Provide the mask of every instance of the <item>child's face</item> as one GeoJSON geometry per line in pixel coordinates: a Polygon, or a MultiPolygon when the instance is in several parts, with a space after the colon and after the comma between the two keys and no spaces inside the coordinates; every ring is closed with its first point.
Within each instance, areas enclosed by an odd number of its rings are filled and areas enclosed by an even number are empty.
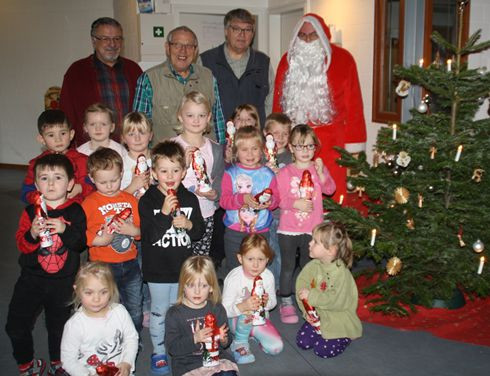
{"type": "Polygon", "coordinates": [[[270,124],[268,133],[271,133],[277,146],[278,150],[279,153],[284,152],[285,149],[288,143],[289,133],[289,127],[286,125],[275,121],[270,124]]]}
{"type": "Polygon", "coordinates": [[[241,140],[237,144],[237,153],[236,151],[238,161],[244,166],[248,168],[256,168],[260,166],[260,162],[262,157],[262,152],[261,143],[255,138],[250,138],[241,140]]]}
{"type": "Polygon", "coordinates": [[[35,186],[42,194],[48,205],[54,208],[66,201],[67,192],[73,188],[74,180],[69,178],[65,170],[60,167],[56,167],[52,168],[48,167],[40,168],[38,167],[36,172],[35,181],[35,186]]]}
{"type": "Polygon", "coordinates": [[[262,251],[258,248],[253,248],[248,251],[245,255],[237,254],[238,259],[244,270],[246,274],[252,277],[255,277],[261,274],[265,269],[269,260],[262,251]]]}
{"type": "Polygon", "coordinates": [[[70,130],[67,124],[57,124],[46,127],[38,137],[38,141],[49,150],[56,153],[62,153],[66,151],[69,147],[72,140],[74,136],[74,130],[70,130]]]}
{"type": "Polygon", "coordinates": [[[122,174],[121,170],[118,166],[114,165],[111,169],[103,170],[99,170],[95,171],[91,179],[95,185],[98,192],[105,196],[110,197],[114,197],[119,193],[120,189],[122,174]]]}
{"type": "Polygon", "coordinates": [[[91,112],[86,114],[86,119],[84,123],[84,128],[85,132],[87,132],[89,137],[92,141],[101,142],[107,141],[110,137],[110,134],[115,130],[115,124],[111,122],[109,114],[102,112],[91,112]]]}
{"type": "Polygon", "coordinates": [[[334,247],[325,248],[325,247],[322,243],[320,238],[318,234],[314,234],[311,241],[309,243],[309,256],[314,259],[318,259],[321,261],[328,263],[332,261],[336,255],[336,248],[334,247]]]}
{"type": "Polygon", "coordinates": [[[195,276],[195,279],[184,285],[184,297],[183,301],[185,305],[191,308],[197,309],[202,308],[205,306],[210,293],[214,290],[212,288],[209,284],[203,274],[199,274],[195,276]]]}
{"type": "Polygon", "coordinates": [[[85,280],[83,285],[80,290],[80,299],[84,310],[87,315],[93,317],[105,317],[108,310],[108,307],[111,296],[109,287],[99,279],[92,275],[89,275],[85,280]]]}
{"type": "Polygon", "coordinates": [[[184,105],[178,117],[179,122],[182,124],[184,133],[195,134],[203,134],[211,118],[211,113],[209,112],[204,104],[197,104],[191,101],[187,101],[184,105]]]}
{"type": "Polygon", "coordinates": [[[127,146],[130,152],[136,154],[145,153],[147,152],[149,143],[152,139],[153,133],[146,130],[134,128],[134,129],[122,136],[123,141],[127,146]]]}
{"type": "Polygon", "coordinates": [[[311,161],[315,155],[316,147],[313,138],[308,134],[303,141],[304,142],[300,142],[300,136],[295,137],[290,145],[290,149],[294,156],[296,162],[302,163],[306,163],[311,161]]]}
{"type": "Polygon", "coordinates": [[[157,160],[155,166],[152,167],[152,175],[154,179],[158,181],[158,187],[166,196],[169,189],[177,190],[178,187],[185,176],[186,170],[176,160],[175,162],[169,159],[164,157],[157,160]]]}
{"type": "Polygon", "coordinates": [[[256,127],[257,125],[256,120],[252,117],[251,112],[247,111],[246,109],[242,110],[237,114],[233,120],[234,126],[235,124],[236,129],[238,129],[245,126],[252,126],[256,127]]]}

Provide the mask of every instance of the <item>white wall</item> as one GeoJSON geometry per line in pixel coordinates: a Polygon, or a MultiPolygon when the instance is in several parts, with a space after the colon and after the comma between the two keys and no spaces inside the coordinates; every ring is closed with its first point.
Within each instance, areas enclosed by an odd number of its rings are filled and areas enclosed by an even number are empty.
{"type": "Polygon", "coordinates": [[[44,109],[44,92],[51,86],[61,86],[64,72],[73,61],[89,55],[92,50],[89,34],[91,22],[101,16],[113,16],[112,0],[52,0],[48,1],[36,0],[15,1],[11,0],[2,0],[0,8],[0,46],[2,53],[0,61],[0,163],[15,164],[25,164],[32,158],[40,153],[40,145],[36,143],[37,127],[37,117],[44,109]]]}

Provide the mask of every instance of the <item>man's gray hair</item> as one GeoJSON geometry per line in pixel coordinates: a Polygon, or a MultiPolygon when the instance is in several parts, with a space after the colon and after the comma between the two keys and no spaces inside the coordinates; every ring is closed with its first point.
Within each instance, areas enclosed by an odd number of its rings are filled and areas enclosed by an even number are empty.
{"type": "Polygon", "coordinates": [[[108,17],[102,17],[97,19],[92,23],[91,28],[90,34],[92,37],[95,36],[96,29],[100,26],[107,25],[117,27],[122,31],[122,27],[120,23],[116,20],[112,18],[108,17]]]}
{"type": "Polygon", "coordinates": [[[172,43],[172,38],[174,33],[181,31],[190,33],[193,36],[196,48],[198,45],[198,40],[196,35],[193,30],[186,26],[179,26],[170,31],[167,35],[167,43],[172,43]]]}
{"type": "Polygon", "coordinates": [[[232,20],[236,19],[244,23],[246,23],[251,24],[254,28],[255,30],[255,19],[251,13],[245,9],[239,8],[230,11],[225,15],[224,20],[224,27],[227,28],[230,24],[232,20]]]}

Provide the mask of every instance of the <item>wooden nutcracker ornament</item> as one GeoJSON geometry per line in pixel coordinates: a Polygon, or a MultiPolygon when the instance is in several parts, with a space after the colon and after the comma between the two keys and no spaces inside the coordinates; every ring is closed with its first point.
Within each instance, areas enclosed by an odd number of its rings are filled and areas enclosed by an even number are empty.
{"type": "Polygon", "coordinates": [[[263,284],[263,280],[261,276],[256,276],[254,280],[253,287],[251,293],[252,296],[257,296],[260,300],[260,304],[258,309],[253,312],[253,317],[252,326],[258,326],[266,324],[265,317],[265,308],[263,303],[263,299],[265,291],[263,284]]]}
{"type": "Polygon", "coordinates": [[[305,309],[307,315],[312,321],[311,325],[312,325],[317,334],[321,335],[321,328],[320,330],[321,325],[319,316],[315,308],[310,305],[307,300],[308,299],[303,299],[301,300],[305,309]]]}
{"type": "Polygon", "coordinates": [[[219,341],[220,337],[219,332],[219,328],[216,321],[216,317],[212,313],[208,313],[205,317],[204,328],[212,328],[211,338],[211,342],[204,342],[203,361],[203,367],[213,367],[219,364],[219,341]]]}
{"type": "Polygon", "coordinates": [[[196,187],[199,191],[204,193],[208,192],[212,189],[211,186],[210,180],[207,174],[206,169],[206,163],[204,159],[200,150],[197,149],[192,152],[192,160],[191,164],[197,180],[197,187],[196,187]]]}

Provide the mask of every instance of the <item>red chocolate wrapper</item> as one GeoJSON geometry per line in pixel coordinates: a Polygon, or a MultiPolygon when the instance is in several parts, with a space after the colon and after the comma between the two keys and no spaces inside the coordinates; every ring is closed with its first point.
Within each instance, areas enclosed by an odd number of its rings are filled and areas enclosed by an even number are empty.
{"type": "Polygon", "coordinates": [[[316,332],[321,335],[321,331],[320,327],[321,325],[319,316],[315,308],[310,305],[307,300],[308,299],[303,299],[301,300],[305,309],[307,316],[313,321],[312,325],[316,332]]]}
{"type": "Polygon", "coordinates": [[[212,313],[208,313],[205,317],[204,326],[212,329],[211,338],[211,342],[204,342],[203,361],[203,367],[211,367],[215,366],[219,364],[219,327],[217,326],[216,317],[212,313]]]}
{"type": "MultiPolygon", "coordinates": [[[[132,213],[132,212],[131,208],[125,208],[119,213],[113,216],[107,225],[107,230],[108,234],[113,234],[116,228],[116,223],[120,221],[124,221],[128,218],[129,218],[132,213]]],[[[97,233],[97,235],[101,236],[103,231],[101,228],[97,233]]]]}
{"type": "MultiPolygon", "coordinates": [[[[44,227],[46,219],[48,218],[47,212],[47,208],[42,195],[40,192],[36,191],[34,208],[36,217],[40,218],[39,219],[39,223],[44,227]]],[[[41,248],[50,248],[53,244],[53,240],[49,229],[44,228],[44,229],[40,231],[39,235],[40,243],[41,248]]]]}
{"type": "Polygon", "coordinates": [[[191,164],[197,180],[197,189],[201,192],[205,193],[211,191],[211,185],[210,180],[206,172],[206,163],[203,156],[199,149],[197,149],[192,152],[192,160],[191,164]]]}
{"type": "Polygon", "coordinates": [[[97,375],[102,376],[115,376],[119,370],[118,368],[112,365],[104,364],[102,364],[96,367],[96,369],[97,375]]]}
{"type": "Polygon", "coordinates": [[[272,191],[270,188],[266,188],[261,192],[256,195],[254,197],[256,201],[260,204],[265,204],[271,200],[272,198],[272,191]]]}
{"type": "Polygon", "coordinates": [[[302,176],[299,186],[300,197],[304,199],[311,200],[313,197],[314,189],[314,185],[312,179],[311,173],[307,170],[304,170],[302,176]]]}
{"type": "MultiPolygon", "coordinates": [[[[171,214],[175,217],[179,216],[182,214],[180,208],[180,204],[177,199],[177,203],[176,207],[172,210],[171,214]]],[[[173,189],[169,189],[168,188],[167,195],[172,196],[172,195],[177,197],[177,194],[175,190],[173,189]]]]}
{"type": "Polygon", "coordinates": [[[263,278],[259,275],[254,278],[253,287],[250,295],[259,297],[261,302],[259,308],[253,312],[253,318],[252,325],[257,326],[266,324],[265,317],[265,308],[263,304],[263,298],[265,291],[263,285],[263,278]]]}

